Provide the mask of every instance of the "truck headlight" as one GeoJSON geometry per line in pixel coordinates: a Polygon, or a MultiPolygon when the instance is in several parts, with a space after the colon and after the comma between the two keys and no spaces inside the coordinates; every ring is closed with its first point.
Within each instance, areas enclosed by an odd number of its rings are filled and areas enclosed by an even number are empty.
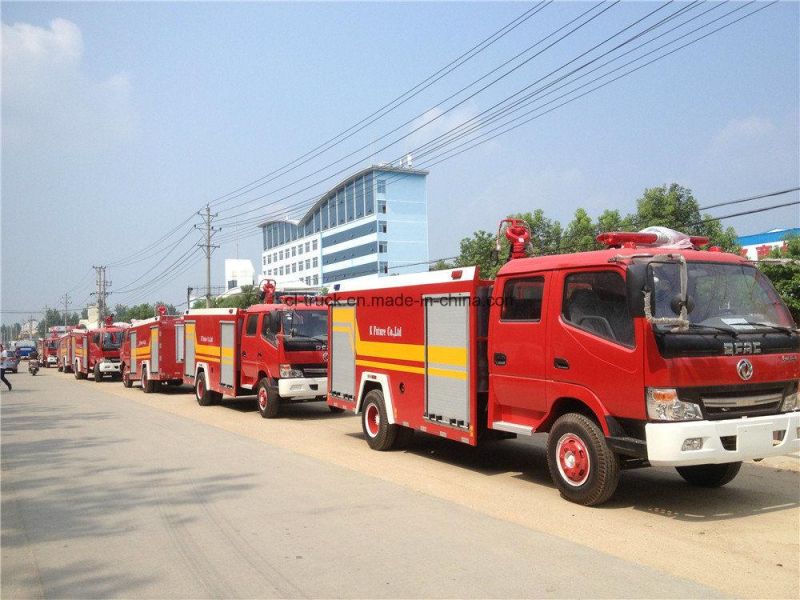
{"type": "Polygon", "coordinates": [[[784,399],[781,405],[780,412],[786,412],[797,411],[800,407],[799,396],[798,391],[796,388],[795,391],[787,395],[784,399]]]}
{"type": "Polygon", "coordinates": [[[297,369],[293,369],[290,364],[280,364],[280,378],[299,378],[304,376],[302,370],[297,369]]]}
{"type": "Polygon", "coordinates": [[[647,388],[647,406],[648,416],[651,420],[658,421],[677,421],[698,420],[702,420],[702,413],[699,406],[694,403],[679,400],[677,392],[674,388],[647,388]]]}

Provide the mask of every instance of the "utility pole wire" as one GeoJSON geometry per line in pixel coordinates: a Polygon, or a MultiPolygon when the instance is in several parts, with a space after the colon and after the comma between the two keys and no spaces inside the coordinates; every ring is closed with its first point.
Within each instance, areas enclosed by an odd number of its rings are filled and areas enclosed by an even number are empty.
{"type": "Polygon", "coordinates": [[[714,217],[700,220],[690,224],[687,226],[692,226],[734,217],[747,215],[776,209],[800,204],[800,200],[795,201],[772,206],[735,213],[718,217],[714,217]]]}

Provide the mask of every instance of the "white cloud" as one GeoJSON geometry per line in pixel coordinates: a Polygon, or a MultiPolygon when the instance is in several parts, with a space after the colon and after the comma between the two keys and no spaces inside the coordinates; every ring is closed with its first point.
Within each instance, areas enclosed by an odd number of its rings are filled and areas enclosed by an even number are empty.
{"type": "Polygon", "coordinates": [[[44,144],[55,152],[80,152],[86,150],[101,150],[131,135],[135,129],[135,114],[131,105],[131,86],[127,74],[117,73],[104,80],[94,80],[86,75],[82,66],[84,55],[83,36],[78,26],[66,19],[53,19],[47,28],[21,23],[2,25],[2,64],[3,142],[7,149],[16,152],[34,151],[44,144]]]}
{"type": "Polygon", "coordinates": [[[746,146],[756,143],[773,134],[777,126],[770,119],[758,116],[751,116],[744,118],[731,120],[712,138],[710,148],[711,152],[724,152],[739,147],[746,146]]]}

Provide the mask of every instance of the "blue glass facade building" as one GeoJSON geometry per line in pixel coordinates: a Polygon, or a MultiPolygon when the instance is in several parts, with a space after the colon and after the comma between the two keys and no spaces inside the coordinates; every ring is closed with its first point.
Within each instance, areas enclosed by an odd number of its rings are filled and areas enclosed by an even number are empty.
{"type": "Polygon", "coordinates": [[[263,234],[262,277],[276,280],[278,285],[295,283],[299,280],[311,286],[329,286],[344,281],[367,276],[422,272],[428,271],[428,239],[426,183],[427,171],[378,165],[367,168],[349,177],[322,196],[300,220],[269,220],[259,225],[263,234]]]}

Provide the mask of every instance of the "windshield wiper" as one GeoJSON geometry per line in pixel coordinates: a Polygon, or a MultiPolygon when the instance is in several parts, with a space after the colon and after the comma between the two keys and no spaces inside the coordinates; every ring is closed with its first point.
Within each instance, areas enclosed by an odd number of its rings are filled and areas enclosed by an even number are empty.
{"type": "Polygon", "coordinates": [[[754,322],[748,321],[747,324],[758,327],[765,327],[770,328],[774,330],[779,331],[786,333],[790,335],[797,332],[797,329],[793,329],[789,327],[775,324],[758,322],[754,322]]]}
{"type": "Polygon", "coordinates": [[[723,327],[711,325],[705,325],[694,323],[689,323],[689,328],[692,329],[709,329],[728,334],[737,339],[739,333],[737,330],[731,327],[723,327]]]}

